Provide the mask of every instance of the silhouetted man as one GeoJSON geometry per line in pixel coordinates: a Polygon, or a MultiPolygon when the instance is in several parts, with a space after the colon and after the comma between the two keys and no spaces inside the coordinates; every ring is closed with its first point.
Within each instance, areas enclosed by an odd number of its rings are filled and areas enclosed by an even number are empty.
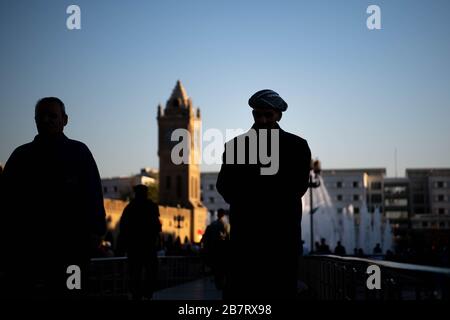
{"type": "Polygon", "coordinates": [[[135,197],[126,207],[121,217],[120,226],[120,237],[128,257],[131,280],[131,288],[133,299],[138,300],[145,298],[151,298],[156,285],[158,260],[157,262],[157,249],[159,241],[159,235],[161,231],[161,224],[159,218],[159,210],[158,205],[148,198],[148,188],[144,185],[138,185],[134,187],[135,197]]]}
{"type": "Polygon", "coordinates": [[[273,90],[262,90],[254,94],[248,101],[253,110],[254,125],[247,133],[227,142],[223,156],[223,163],[217,180],[217,189],[230,206],[230,240],[231,248],[229,262],[229,273],[224,298],[274,298],[278,299],[295,298],[297,290],[298,257],[301,251],[301,223],[302,207],[301,198],[307,189],[311,162],[311,154],[307,142],[303,139],[281,129],[278,124],[288,104],[273,90]],[[249,137],[245,145],[245,160],[243,165],[239,145],[245,136],[249,137]],[[269,163],[261,157],[267,149],[274,163],[269,163]],[[256,163],[253,158],[255,151],[258,155],[256,163]],[[255,132],[257,139],[251,139],[255,132]]]}
{"type": "Polygon", "coordinates": [[[12,154],[5,165],[1,193],[2,199],[1,236],[2,255],[9,281],[7,295],[11,297],[63,297],[78,296],[86,289],[87,269],[91,247],[92,237],[100,237],[105,231],[105,215],[100,177],[95,161],[90,151],[83,143],[69,139],[62,132],[68,121],[63,102],[56,97],[47,97],[38,101],[35,107],[35,118],[38,134],[33,141],[17,148],[12,154]],[[81,270],[81,290],[69,290],[66,283],[69,276],[66,269],[71,265],[78,265],[81,270]]]}

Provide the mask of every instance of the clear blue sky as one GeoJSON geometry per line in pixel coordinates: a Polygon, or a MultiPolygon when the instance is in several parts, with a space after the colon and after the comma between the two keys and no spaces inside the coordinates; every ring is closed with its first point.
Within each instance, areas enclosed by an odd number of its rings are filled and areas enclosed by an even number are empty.
{"type": "Polygon", "coordinates": [[[0,1],[0,162],[4,164],[15,147],[31,140],[36,133],[33,117],[34,104],[42,96],[58,96],[65,102],[70,120],[66,133],[69,137],[85,142],[94,154],[103,177],[131,174],[146,166],[158,167],[156,113],[157,104],[166,102],[177,79],[181,80],[194,103],[202,109],[204,129],[248,128],[251,124],[251,113],[247,103],[249,96],[259,89],[271,88],[279,92],[290,105],[280,124],[283,128],[307,139],[314,155],[322,160],[324,168],[387,167],[389,176],[394,174],[394,148],[398,150],[399,176],[409,167],[450,167],[450,18],[450,0],[421,1],[332,1],[202,1],[198,0],[172,1],[0,1]],[[382,30],[370,31],[366,28],[366,8],[370,3],[381,6],[382,30]],[[66,7],[74,3],[81,7],[82,30],[69,31],[66,27],[66,7]]]}

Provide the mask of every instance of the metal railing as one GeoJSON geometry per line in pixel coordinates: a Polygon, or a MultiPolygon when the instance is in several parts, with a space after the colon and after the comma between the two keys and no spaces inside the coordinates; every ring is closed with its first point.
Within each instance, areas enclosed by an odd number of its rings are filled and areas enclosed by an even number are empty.
{"type": "MultiPolygon", "coordinates": [[[[109,258],[95,258],[91,259],[89,276],[89,295],[95,297],[101,297],[128,298],[129,290],[129,284],[128,261],[127,257],[113,257],[109,258]]],[[[200,278],[205,275],[203,262],[200,257],[178,256],[166,256],[164,257],[158,257],[158,263],[157,290],[174,286],[193,280],[200,278]]]]}
{"type": "Polygon", "coordinates": [[[307,295],[310,299],[331,300],[448,300],[450,287],[450,269],[367,259],[329,255],[313,255],[303,257],[300,264],[299,279],[308,286],[307,295]],[[380,267],[380,289],[369,289],[366,282],[371,274],[367,274],[367,269],[371,264],[380,267]]]}
{"type": "Polygon", "coordinates": [[[112,297],[120,299],[121,298],[125,299],[128,298],[129,286],[129,281],[127,257],[111,257],[109,258],[92,258],[89,267],[89,279],[88,290],[90,296],[101,297],[112,297]]]}

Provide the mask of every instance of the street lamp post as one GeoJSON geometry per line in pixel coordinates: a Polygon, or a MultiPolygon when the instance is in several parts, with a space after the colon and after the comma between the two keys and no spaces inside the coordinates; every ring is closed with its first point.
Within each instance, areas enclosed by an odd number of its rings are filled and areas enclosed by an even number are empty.
{"type": "Polygon", "coordinates": [[[320,161],[316,159],[316,160],[312,161],[311,163],[311,167],[312,173],[310,170],[309,181],[310,203],[310,254],[314,252],[314,247],[313,224],[313,215],[317,208],[315,209],[314,210],[313,203],[313,190],[314,188],[318,188],[320,186],[320,182],[319,177],[321,170],[321,165],[320,161]]]}
{"type": "MultiPolygon", "coordinates": [[[[174,215],[174,221],[176,224],[176,226],[175,226],[178,230],[178,235],[180,238],[180,229],[182,228],[181,223],[184,222],[184,216],[180,215],[176,215],[175,217],[174,215]]],[[[181,238],[180,239],[181,241],[181,238]]]]}

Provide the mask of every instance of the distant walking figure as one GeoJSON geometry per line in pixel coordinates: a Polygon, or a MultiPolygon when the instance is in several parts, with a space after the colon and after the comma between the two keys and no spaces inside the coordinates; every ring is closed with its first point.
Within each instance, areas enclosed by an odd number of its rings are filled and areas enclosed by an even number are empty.
{"type": "Polygon", "coordinates": [[[3,248],[2,253],[8,280],[8,297],[54,297],[58,298],[76,296],[84,293],[87,268],[92,247],[92,239],[101,237],[105,231],[105,215],[100,177],[95,161],[87,146],[80,142],[69,139],[62,132],[68,121],[63,101],[54,97],[47,97],[38,101],[35,107],[35,120],[38,133],[33,141],[19,147],[12,153],[5,166],[2,176],[1,195],[2,229],[0,233],[0,244],[3,248]],[[81,269],[82,290],[68,290],[66,282],[68,277],[67,270],[68,265],[78,265],[81,269]]]}
{"type": "Polygon", "coordinates": [[[225,213],[225,209],[218,209],[218,219],[212,222],[206,229],[202,239],[203,248],[206,256],[206,263],[212,270],[214,277],[216,288],[220,290],[223,289],[225,281],[226,259],[226,253],[229,236],[229,225],[224,221],[225,213]]]}
{"type": "Polygon", "coordinates": [[[157,277],[157,268],[158,264],[157,257],[157,250],[160,239],[161,225],[159,218],[159,210],[158,205],[148,198],[148,188],[144,185],[138,185],[134,187],[135,197],[125,208],[120,221],[120,237],[123,242],[123,246],[128,257],[131,282],[131,288],[133,299],[138,300],[145,298],[152,298],[153,292],[155,288],[157,277]]]}
{"type": "Polygon", "coordinates": [[[227,142],[223,156],[223,162],[217,181],[217,190],[230,205],[230,252],[228,269],[229,271],[224,298],[286,299],[295,298],[297,290],[297,280],[298,260],[301,250],[301,225],[302,205],[301,198],[307,189],[311,163],[311,154],[306,140],[281,129],[278,124],[288,104],[273,90],[260,90],[249,99],[249,104],[253,111],[254,124],[247,134],[257,133],[257,141],[249,139],[245,146],[245,161],[242,165],[236,159],[242,156],[236,147],[245,134],[227,142]],[[273,159],[278,156],[279,161],[278,170],[273,174],[261,174],[261,169],[269,166],[259,158],[256,163],[250,161],[251,150],[261,151],[261,143],[266,144],[273,159]],[[278,143],[272,140],[272,133],[279,133],[278,143]],[[227,154],[233,144],[235,151],[233,155],[227,154]],[[261,129],[268,129],[267,136],[262,135],[267,131],[261,129]]]}

